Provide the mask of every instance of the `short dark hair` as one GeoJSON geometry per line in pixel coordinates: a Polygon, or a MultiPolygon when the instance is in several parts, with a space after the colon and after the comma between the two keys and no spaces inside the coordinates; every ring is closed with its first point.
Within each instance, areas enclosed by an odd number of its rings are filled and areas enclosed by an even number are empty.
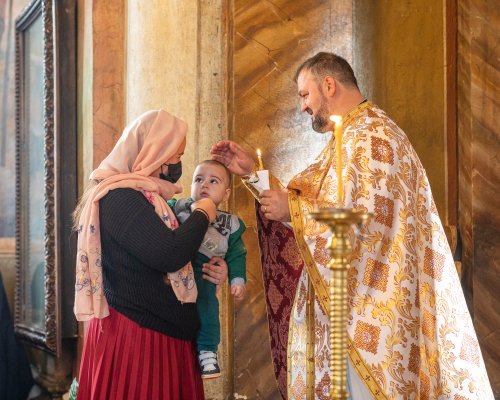
{"type": "Polygon", "coordinates": [[[226,174],[227,178],[227,186],[229,187],[231,183],[231,177],[232,175],[228,168],[222,163],[216,160],[211,159],[207,159],[202,161],[197,165],[209,164],[210,165],[215,165],[219,166],[223,168],[226,174]]]}
{"type": "Polygon", "coordinates": [[[330,75],[340,82],[347,85],[358,87],[357,80],[349,63],[343,58],[333,53],[323,52],[319,52],[314,56],[304,61],[298,68],[294,77],[296,83],[300,74],[304,70],[310,71],[320,82],[325,76],[330,75]]]}

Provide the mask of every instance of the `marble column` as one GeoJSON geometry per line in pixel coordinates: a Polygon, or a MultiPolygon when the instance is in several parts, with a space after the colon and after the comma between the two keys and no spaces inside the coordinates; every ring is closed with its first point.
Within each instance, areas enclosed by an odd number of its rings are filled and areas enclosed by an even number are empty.
{"type": "Polygon", "coordinates": [[[98,0],[88,1],[78,0],[78,106],[79,150],[82,167],[79,172],[80,188],[85,187],[89,174],[111,150],[122,131],[124,123],[124,72],[125,62],[124,41],[125,35],[124,0],[98,0]]]}
{"type": "MultiPolygon", "coordinates": [[[[182,196],[189,196],[193,170],[199,162],[210,157],[209,152],[211,145],[226,136],[227,129],[224,94],[225,84],[225,60],[224,45],[225,21],[223,17],[224,2],[220,0],[196,0],[180,1],[151,0],[146,3],[135,1],[126,1],[127,20],[125,45],[126,51],[125,105],[127,122],[146,110],[162,108],[187,122],[188,126],[187,144],[183,159],[183,175],[181,179],[184,189],[182,196]]],[[[233,391],[232,345],[232,307],[226,288],[220,292],[221,343],[219,350],[219,360],[223,372],[222,377],[204,381],[206,400],[226,398],[233,391]]]]}

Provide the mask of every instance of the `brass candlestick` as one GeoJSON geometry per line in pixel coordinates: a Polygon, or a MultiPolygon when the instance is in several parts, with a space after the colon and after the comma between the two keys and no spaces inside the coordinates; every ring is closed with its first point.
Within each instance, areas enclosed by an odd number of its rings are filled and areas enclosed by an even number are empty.
{"type": "Polygon", "coordinates": [[[352,250],[348,235],[350,228],[354,225],[360,226],[371,218],[372,214],[341,208],[326,208],[310,213],[310,217],[319,222],[327,224],[333,233],[328,242],[327,248],[331,258],[327,266],[332,272],[332,277],[329,284],[330,290],[330,310],[329,314],[330,324],[329,330],[330,338],[330,376],[331,380],[330,393],[330,398],[346,400],[348,396],[347,389],[347,347],[348,341],[347,328],[348,306],[347,283],[347,274],[349,267],[348,260],[352,250]]]}

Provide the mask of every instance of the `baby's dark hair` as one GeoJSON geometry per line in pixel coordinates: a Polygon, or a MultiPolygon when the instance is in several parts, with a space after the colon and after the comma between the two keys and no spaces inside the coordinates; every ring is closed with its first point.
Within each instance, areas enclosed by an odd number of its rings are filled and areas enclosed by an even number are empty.
{"type": "Polygon", "coordinates": [[[211,165],[215,165],[220,166],[225,170],[227,178],[227,187],[229,187],[230,186],[232,174],[226,166],[220,162],[212,159],[208,159],[201,161],[198,165],[208,164],[211,165]]]}

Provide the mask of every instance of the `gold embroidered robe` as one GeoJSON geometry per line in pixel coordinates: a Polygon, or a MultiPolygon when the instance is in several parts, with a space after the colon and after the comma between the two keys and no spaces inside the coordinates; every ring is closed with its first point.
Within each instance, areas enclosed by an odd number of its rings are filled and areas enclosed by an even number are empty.
{"type": "MultiPolygon", "coordinates": [[[[446,237],[435,206],[425,171],[404,132],[381,110],[368,101],[344,116],[342,142],[342,175],[345,188],[342,206],[374,213],[374,219],[360,230],[358,239],[352,238],[353,249],[348,282],[349,307],[348,330],[349,341],[348,354],[350,363],[375,399],[493,399],[483,360],[446,237]]],[[[334,137],[313,164],[294,178],[287,187],[292,191],[289,202],[295,236],[305,266],[298,282],[288,333],[288,399],[328,399],[329,386],[328,307],[328,284],[331,274],[326,267],[329,259],[325,246],[331,234],[327,226],[306,218],[316,201],[319,207],[337,206],[334,137]]]]}

